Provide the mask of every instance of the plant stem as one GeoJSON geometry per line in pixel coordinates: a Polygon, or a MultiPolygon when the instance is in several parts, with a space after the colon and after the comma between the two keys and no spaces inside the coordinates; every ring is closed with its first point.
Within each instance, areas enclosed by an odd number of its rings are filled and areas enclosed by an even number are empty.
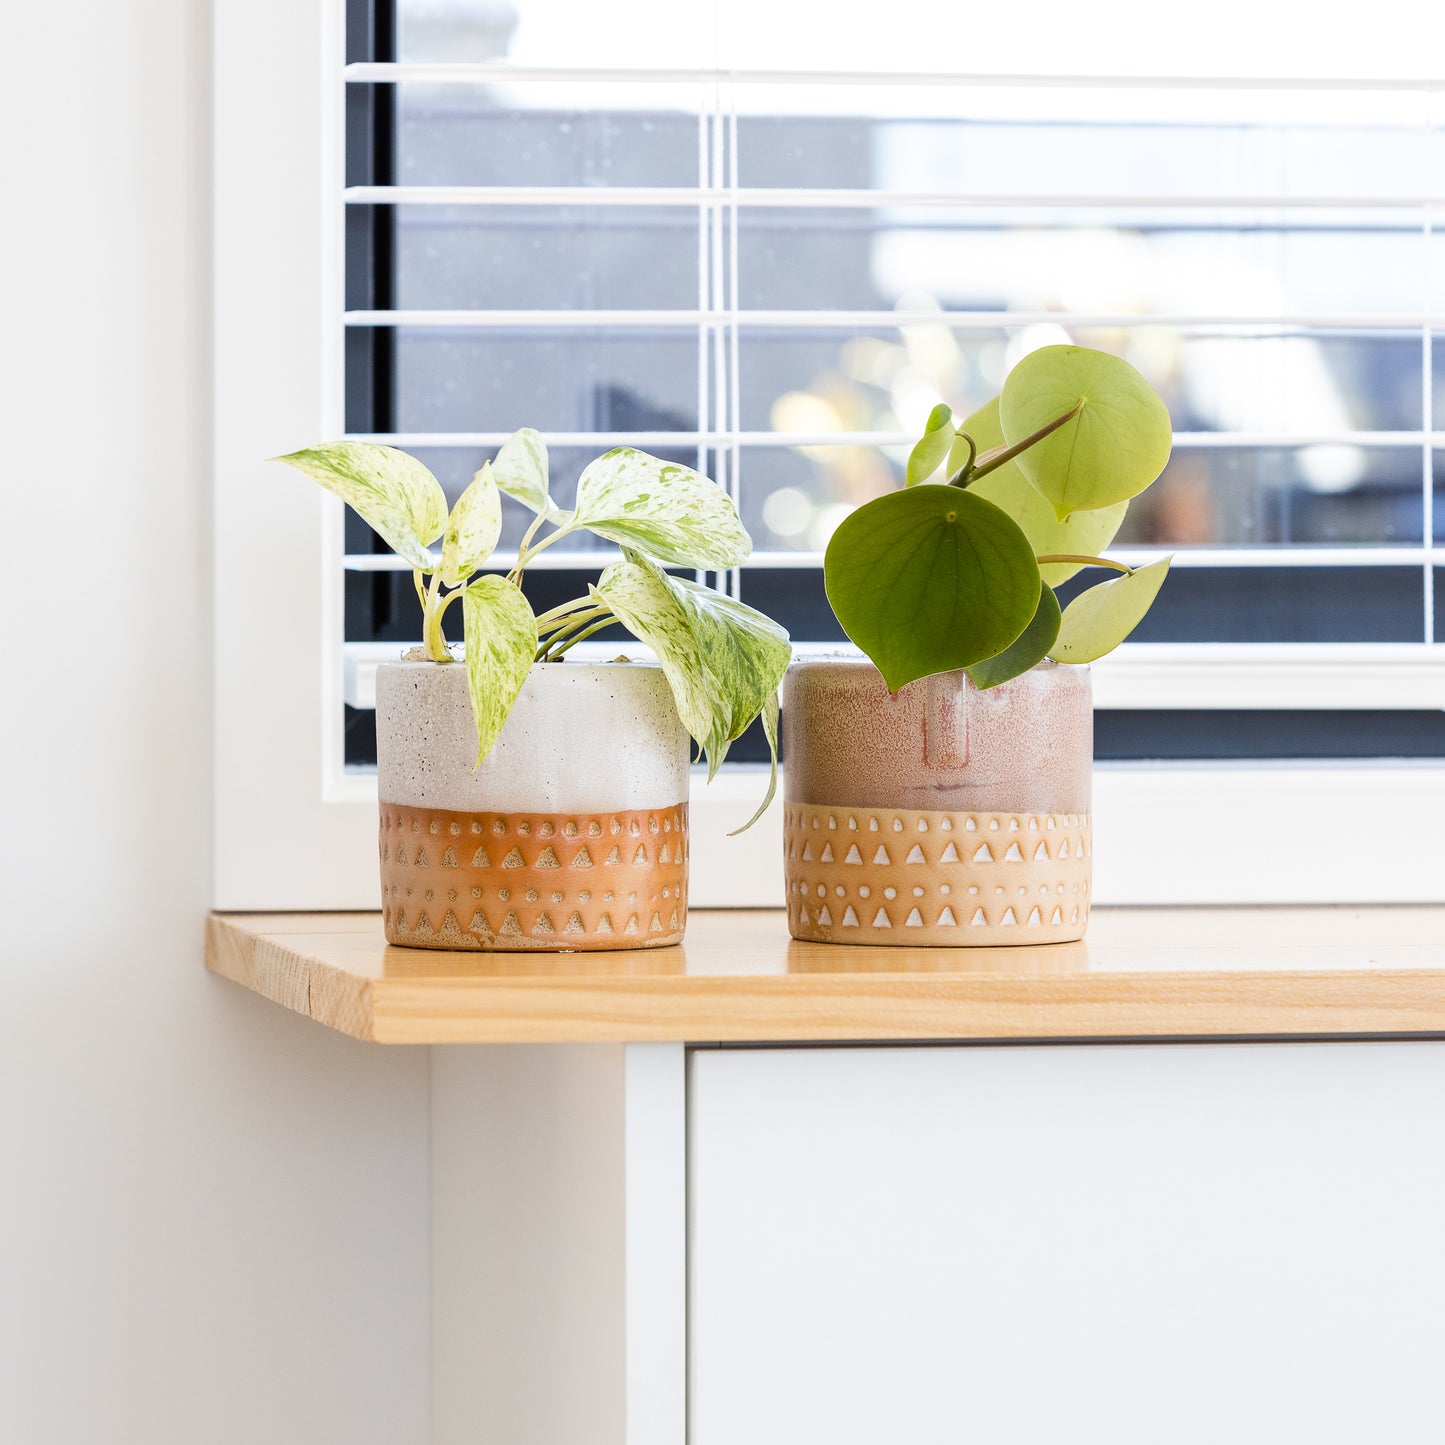
{"type": "Polygon", "coordinates": [[[424,612],[427,604],[426,591],[423,572],[419,569],[413,569],[414,584],[419,602],[424,612]]]}
{"type": "Polygon", "coordinates": [[[598,605],[590,595],[560,605],[538,616],[536,620],[539,632],[554,631],[566,621],[570,615],[585,609],[594,609],[598,605]]]}
{"type": "Polygon", "coordinates": [[[1132,575],[1134,569],[1122,563],[1101,557],[1079,554],[1049,554],[1036,557],[1036,561],[1040,565],[1077,563],[1086,566],[1108,568],[1126,575],[1132,575]]]}
{"type": "MultiPolygon", "coordinates": [[[[574,645],[585,640],[597,632],[613,624],[616,619],[612,615],[608,614],[581,632],[565,640],[560,648],[553,652],[549,658],[543,660],[559,660],[574,645]]],[[[550,645],[555,646],[556,638],[550,645]]]]}
{"type": "Polygon", "coordinates": [[[564,649],[577,639],[574,634],[601,619],[604,624],[611,619],[612,615],[608,609],[594,605],[586,611],[568,619],[552,631],[552,635],[544,642],[540,644],[535,659],[539,661],[547,660],[548,654],[561,645],[564,649]]]}
{"type": "Polygon", "coordinates": [[[971,435],[959,429],[955,436],[967,442],[969,449],[969,453],[966,463],[948,481],[948,485],[962,488],[966,486],[972,475],[977,456],[977,444],[971,435]]]}
{"type": "Polygon", "coordinates": [[[1047,424],[1019,442],[991,449],[979,459],[963,485],[996,469],[1037,443],[1078,415],[1082,411],[1086,398],[1082,398],[1070,410],[1047,424]]]}
{"type": "Polygon", "coordinates": [[[433,574],[424,603],[424,640],[428,655],[435,662],[451,662],[441,625],[443,608],[439,601],[441,574],[439,570],[433,574]]]}
{"type": "Polygon", "coordinates": [[[539,513],[535,517],[525,533],[518,547],[518,559],[507,578],[515,584],[519,582],[523,568],[527,559],[527,550],[533,538],[545,520],[545,514],[539,513]]]}
{"type": "Polygon", "coordinates": [[[535,532],[537,527],[543,519],[540,516],[529,530],[520,548],[517,562],[509,575],[511,581],[518,581],[525,566],[542,551],[563,537],[569,535],[577,526],[571,520],[534,545],[528,546],[528,540],[535,532]]]}
{"type": "Polygon", "coordinates": [[[452,603],[463,597],[467,589],[464,583],[444,595],[441,599],[437,614],[439,627],[441,620],[452,603]]]}

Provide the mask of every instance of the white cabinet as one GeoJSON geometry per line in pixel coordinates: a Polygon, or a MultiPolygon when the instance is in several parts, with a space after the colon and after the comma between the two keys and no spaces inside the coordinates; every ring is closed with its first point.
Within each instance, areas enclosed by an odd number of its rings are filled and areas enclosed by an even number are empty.
{"type": "Polygon", "coordinates": [[[1396,1042],[733,1048],[633,1045],[464,1046],[434,1051],[432,1134],[432,1445],[930,1445],[933,1441],[1021,1445],[1437,1445],[1445,1436],[1445,1041],[1396,1042]]]}
{"type": "Polygon", "coordinates": [[[452,1047],[432,1050],[431,1173],[431,1445],[683,1445],[686,1432],[686,1065],[683,1045],[539,1044],[452,1047]]]}
{"type": "Polygon", "coordinates": [[[1440,1386],[1445,1327],[1445,1042],[1304,1043],[698,1050],[689,1057],[689,1445],[916,1445],[933,1441],[1249,1445],[1439,1442],[1445,1435],[1440,1386]]]}

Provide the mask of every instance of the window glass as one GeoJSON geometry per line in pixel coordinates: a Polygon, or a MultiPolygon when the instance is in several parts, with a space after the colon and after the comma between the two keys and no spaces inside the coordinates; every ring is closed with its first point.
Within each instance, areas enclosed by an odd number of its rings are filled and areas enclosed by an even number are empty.
{"type": "Polygon", "coordinates": [[[625,5],[594,5],[572,0],[398,0],[395,41],[397,57],[404,61],[565,67],[684,68],[714,65],[716,58],[716,18],[713,4],[690,0],[626,0],[625,5]]]}
{"type": "Polygon", "coordinates": [[[395,426],[400,431],[433,433],[513,430],[522,424],[553,432],[690,432],[696,429],[699,351],[694,328],[679,326],[614,330],[525,325],[506,329],[454,327],[401,327],[395,334],[395,426]]]}
{"type": "Polygon", "coordinates": [[[1304,441],[1336,439],[1357,432],[1419,431],[1423,421],[1419,333],[1338,328],[1069,325],[1043,318],[1018,327],[955,326],[923,316],[905,326],[814,325],[747,325],[741,336],[741,406],[744,431],[899,431],[918,436],[933,402],[940,397],[966,412],[996,394],[1006,372],[1024,355],[1042,345],[1070,342],[1112,351],[1139,365],[1164,396],[1179,432],[1293,435],[1304,441]]]}
{"type": "Polygon", "coordinates": [[[633,84],[628,87],[513,83],[498,85],[403,83],[395,86],[397,167],[394,183],[411,186],[691,186],[697,182],[699,86],[633,84]]]}
{"type": "MultiPolygon", "coordinates": [[[[1340,77],[1396,77],[1430,72],[1420,46],[1425,34],[1420,8],[1410,0],[1379,0],[1353,24],[1310,23],[1296,6],[1260,4],[1257,0],[1217,0],[1168,24],[1154,0],[1112,0],[1106,11],[1083,10],[1066,0],[1038,0],[1027,6],[973,6],[965,12],[941,10],[935,0],[896,0],[866,23],[823,20],[811,7],[778,5],[774,0],[727,0],[715,7],[718,63],[726,68],[853,73],[896,72],[1044,76],[1340,77]]],[[[697,18],[710,8],[694,4],[681,9],[697,18]]],[[[515,0],[527,9],[536,0],[515,0]]]]}
{"type": "MultiPolygon", "coordinates": [[[[1161,479],[1131,506],[1115,545],[1171,548],[1293,546],[1401,546],[1422,541],[1421,457],[1418,448],[1325,443],[1309,447],[1207,446],[1178,443],[1161,479]]],[[[763,552],[815,552],[825,547],[833,529],[856,505],[901,484],[907,445],[748,446],[741,450],[740,471],[743,519],[763,552]]],[[[1444,535],[1437,501],[1436,536],[1444,535]]],[[[1436,487],[1445,486],[1444,470],[1436,487]]]]}
{"type": "Polygon", "coordinates": [[[395,306],[402,309],[690,309],[699,303],[699,222],[695,209],[679,207],[640,208],[519,206],[490,208],[432,205],[395,207],[395,306]]]}
{"type": "Polygon", "coordinates": [[[1226,320],[1362,313],[1418,315],[1426,304],[1430,255],[1418,213],[1403,209],[1129,206],[879,206],[786,208],[742,205],[738,217],[740,304],[749,309],[891,310],[924,297],[946,310],[1051,311],[1140,317],[1180,315],[1226,320]]]}
{"type": "MultiPolygon", "coordinates": [[[[1445,351],[1431,320],[1445,310],[1445,102],[1427,82],[1379,82],[1421,68],[1382,10],[1368,28],[1294,27],[1243,3],[1216,7],[1183,58],[1152,7],[1125,5],[1109,27],[1079,25],[1071,6],[969,12],[966,43],[940,35],[936,6],[900,0],[882,24],[820,24],[814,15],[749,1],[583,6],[576,0],[398,0],[397,10],[353,4],[352,57],[404,63],[395,79],[354,76],[348,88],[347,424],[352,433],[408,445],[455,496],[513,428],[531,424],[549,437],[557,499],[565,505],[587,460],[623,440],[708,471],[733,491],[758,550],[725,584],[785,622],[803,644],[839,638],[821,586],[821,550],[850,508],[898,483],[911,441],[940,397],[964,414],[997,392],[1007,368],[1033,348],[1065,340],[1130,358],[1164,394],[1176,424],[1175,452],[1159,484],[1132,506],[1116,544],[1128,558],[1167,548],[1180,556],[1140,642],[1422,643],[1439,636],[1442,592],[1430,545],[1445,541],[1445,351]],[[1186,63],[1199,83],[1166,81],[1186,63]]],[[[348,522],[347,640],[401,639],[417,624],[409,576],[388,572],[368,532],[348,522]]],[[[1148,755],[1138,721],[1116,728],[1107,756],[1148,755]]],[[[513,548],[528,519],[509,504],[500,547],[513,548]]],[[[1316,756],[1328,756],[1356,714],[1342,708],[1316,756]]],[[[1361,748],[1406,746],[1388,729],[1363,729],[1361,748]]],[[[1192,756],[1176,736],[1158,755],[1192,756]]]]}
{"type": "Polygon", "coordinates": [[[1431,151],[1424,94],[1365,90],[1192,89],[1165,85],[1123,88],[971,84],[963,85],[738,85],[738,177],[743,186],[848,188],[864,186],[893,193],[1092,199],[1139,197],[1160,202],[1232,197],[1259,200],[1338,197],[1366,201],[1430,195],[1422,181],[1431,151]]]}

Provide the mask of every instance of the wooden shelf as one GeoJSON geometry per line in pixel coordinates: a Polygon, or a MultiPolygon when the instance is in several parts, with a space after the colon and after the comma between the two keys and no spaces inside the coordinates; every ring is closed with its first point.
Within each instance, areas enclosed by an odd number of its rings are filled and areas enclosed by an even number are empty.
{"type": "Polygon", "coordinates": [[[1096,910],[1085,942],[1012,948],[889,948],[801,943],[789,939],[782,911],[693,912],[683,946],[612,953],[470,953],[393,948],[385,944],[377,914],[216,914],[208,921],[207,968],[284,1006],[356,1038],[386,1043],[648,1041],[688,1042],[1132,1038],[1445,1034],[1445,907],[1096,910]]]}

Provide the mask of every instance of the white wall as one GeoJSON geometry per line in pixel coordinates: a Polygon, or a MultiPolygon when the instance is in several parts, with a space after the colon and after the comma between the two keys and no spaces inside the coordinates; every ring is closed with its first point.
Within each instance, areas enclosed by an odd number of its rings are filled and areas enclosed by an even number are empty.
{"type": "Polygon", "coordinates": [[[0,689],[0,838],[0,1439],[20,1445],[260,1445],[422,1441],[427,1434],[427,1054],[383,1051],[336,1038],[203,973],[200,949],[210,886],[209,461],[209,7],[199,0],[85,0],[53,7],[31,1],[8,12],[7,76],[0,107],[7,147],[0,402],[5,446],[1,615],[10,676],[0,689]]]}

